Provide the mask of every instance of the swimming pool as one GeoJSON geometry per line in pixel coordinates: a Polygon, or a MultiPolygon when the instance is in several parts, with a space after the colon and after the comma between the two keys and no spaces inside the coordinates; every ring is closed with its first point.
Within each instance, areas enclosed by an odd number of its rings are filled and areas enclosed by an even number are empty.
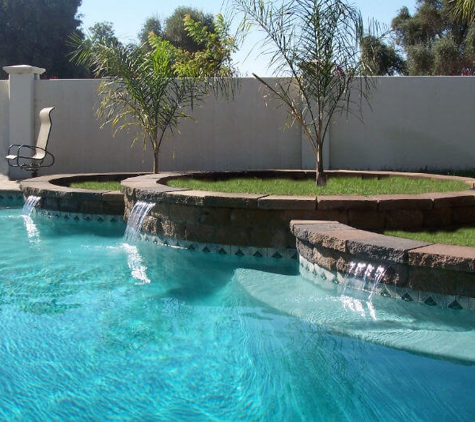
{"type": "Polygon", "coordinates": [[[475,416],[474,313],[435,308],[375,296],[371,303],[364,292],[350,292],[340,297],[329,287],[317,286],[300,275],[296,261],[219,255],[165,248],[143,241],[131,246],[123,242],[124,225],[22,216],[20,209],[0,209],[0,227],[4,236],[0,245],[0,420],[84,420],[287,421],[472,420],[475,416]]]}

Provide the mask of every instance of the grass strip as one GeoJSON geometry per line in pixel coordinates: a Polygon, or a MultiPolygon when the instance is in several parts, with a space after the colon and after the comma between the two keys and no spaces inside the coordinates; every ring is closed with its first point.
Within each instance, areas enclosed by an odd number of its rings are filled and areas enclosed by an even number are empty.
{"type": "Polygon", "coordinates": [[[119,181],[84,181],[82,182],[74,182],[69,185],[69,187],[74,188],[93,190],[121,190],[121,185],[119,181]]]}
{"type": "Polygon", "coordinates": [[[385,231],[384,234],[391,236],[410,239],[423,241],[431,243],[436,243],[457,245],[475,247],[475,227],[466,227],[453,230],[445,230],[416,232],[394,231],[385,231]]]}
{"type": "Polygon", "coordinates": [[[339,177],[330,177],[326,186],[317,188],[313,179],[296,180],[281,178],[270,178],[266,179],[254,178],[236,178],[225,180],[208,180],[189,178],[180,178],[168,180],[168,186],[199,190],[216,191],[230,193],[265,194],[272,195],[343,195],[352,194],[365,196],[383,194],[416,194],[432,192],[443,192],[460,191],[468,189],[468,185],[460,181],[426,179],[422,178],[418,179],[402,177],[391,177],[379,179],[373,178],[339,177]]]}

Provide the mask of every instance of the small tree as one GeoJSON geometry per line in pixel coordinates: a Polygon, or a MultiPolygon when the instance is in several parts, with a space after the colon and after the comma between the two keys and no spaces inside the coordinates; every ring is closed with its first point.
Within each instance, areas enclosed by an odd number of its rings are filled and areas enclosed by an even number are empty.
{"type": "MultiPolygon", "coordinates": [[[[167,133],[178,129],[181,120],[192,117],[186,110],[191,109],[195,103],[200,101],[213,90],[217,93],[227,95],[232,84],[228,77],[230,73],[226,67],[214,67],[198,74],[189,70],[197,68],[194,63],[195,57],[172,45],[151,31],[148,38],[148,46],[131,44],[125,45],[110,38],[100,38],[93,42],[90,38],[83,41],[79,39],[75,39],[76,49],[73,59],[92,68],[95,76],[102,78],[99,88],[100,100],[96,115],[103,121],[103,126],[110,124],[115,128],[114,133],[132,127],[137,129],[132,145],[142,139],[144,150],[147,144],[151,144],[153,151],[153,173],[159,172],[159,156],[161,147],[167,133]]],[[[224,49],[231,48],[232,44],[227,44],[227,34],[223,31],[220,35],[224,49]]],[[[206,38],[212,36],[205,31],[202,35],[206,38]]]]}
{"type": "Polygon", "coordinates": [[[203,49],[204,47],[202,43],[192,37],[184,25],[184,18],[189,15],[193,21],[201,23],[208,28],[208,31],[213,32],[214,18],[212,14],[205,14],[200,10],[190,7],[177,7],[171,16],[166,19],[164,29],[162,34],[163,38],[167,40],[176,47],[193,53],[203,49]]]}
{"type": "Polygon", "coordinates": [[[240,27],[243,32],[254,25],[265,34],[262,54],[270,55],[270,64],[275,76],[284,76],[276,81],[264,79],[254,74],[257,79],[265,86],[268,92],[286,106],[288,111],[288,125],[299,124],[311,146],[316,160],[316,185],[324,185],[326,181],[323,159],[323,146],[333,115],[338,111],[349,111],[354,93],[361,98],[367,98],[369,84],[363,68],[364,62],[360,61],[360,42],[363,36],[363,27],[361,15],[358,10],[341,0],[285,0],[281,3],[261,0],[232,0],[232,5],[236,11],[245,14],[240,27]]]}
{"type": "MultiPolygon", "coordinates": [[[[233,37],[228,36],[229,28],[222,15],[218,14],[215,18],[212,30],[204,22],[196,21],[189,15],[185,15],[184,20],[184,26],[190,37],[202,46],[202,50],[192,52],[182,49],[182,57],[177,67],[183,76],[204,77],[210,77],[221,76],[213,82],[222,82],[222,77],[233,77],[236,73],[232,63],[232,59],[231,55],[235,49],[235,41],[233,37]]],[[[220,90],[226,87],[222,86],[220,90]]]]}

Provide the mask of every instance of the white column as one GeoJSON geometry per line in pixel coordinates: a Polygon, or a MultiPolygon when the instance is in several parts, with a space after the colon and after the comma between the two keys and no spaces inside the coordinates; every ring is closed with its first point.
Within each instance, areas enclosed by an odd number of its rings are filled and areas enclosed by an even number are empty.
{"type": "MultiPolygon", "coordinates": [[[[17,143],[22,144],[34,145],[36,140],[35,130],[34,126],[35,118],[34,102],[35,98],[34,81],[40,78],[38,76],[44,73],[45,69],[27,65],[20,65],[16,66],[6,66],[2,68],[9,74],[9,144],[17,143]]],[[[25,172],[15,168],[9,168],[9,175],[10,179],[15,179],[29,177],[25,172]]]]}

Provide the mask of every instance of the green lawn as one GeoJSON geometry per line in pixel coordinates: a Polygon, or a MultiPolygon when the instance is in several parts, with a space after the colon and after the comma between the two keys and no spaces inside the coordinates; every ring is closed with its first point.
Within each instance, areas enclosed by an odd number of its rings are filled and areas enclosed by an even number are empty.
{"type": "Polygon", "coordinates": [[[468,185],[459,181],[442,181],[430,179],[416,179],[400,177],[383,178],[379,180],[375,178],[335,177],[329,179],[326,187],[316,187],[314,179],[295,180],[280,178],[275,179],[239,178],[218,181],[188,178],[171,179],[167,182],[169,186],[201,190],[216,191],[232,193],[247,193],[277,195],[322,195],[353,194],[362,195],[393,194],[414,194],[432,192],[442,192],[459,191],[468,189],[468,185]]]}
{"type": "Polygon", "coordinates": [[[383,233],[386,235],[424,241],[432,243],[452,244],[466,246],[475,247],[475,227],[467,227],[465,228],[461,228],[451,231],[442,231],[442,230],[431,232],[415,232],[393,231],[387,231],[383,233]]]}
{"type": "Polygon", "coordinates": [[[74,182],[69,185],[69,187],[74,188],[94,190],[121,190],[121,186],[119,181],[85,181],[83,182],[74,182]]]}

